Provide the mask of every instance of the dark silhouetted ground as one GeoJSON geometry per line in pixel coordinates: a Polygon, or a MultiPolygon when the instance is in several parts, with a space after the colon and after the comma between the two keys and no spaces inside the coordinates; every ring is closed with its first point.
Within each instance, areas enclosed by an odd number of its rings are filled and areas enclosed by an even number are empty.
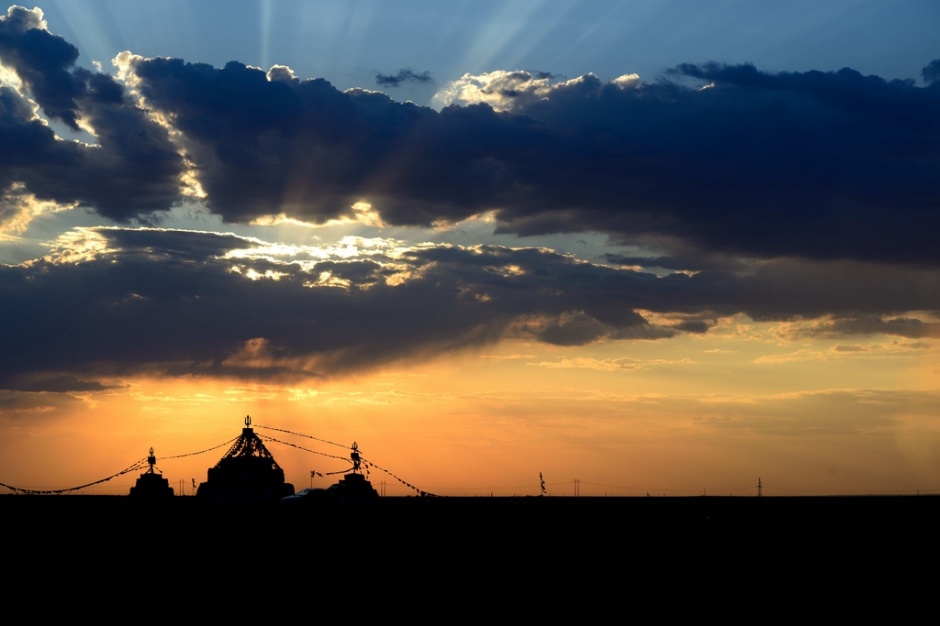
{"type": "Polygon", "coordinates": [[[679,597],[692,587],[722,603],[771,593],[777,602],[805,601],[809,597],[832,600],[850,592],[855,604],[871,595],[885,600],[885,585],[936,570],[940,530],[940,496],[750,497],[654,497],[650,498],[530,497],[523,498],[385,497],[370,505],[332,508],[223,505],[188,496],[152,502],[123,496],[54,496],[0,495],[6,571],[15,573],[10,594],[31,586],[69,591],[78,585],[107,595],[157,593],[166,598],[186,596],[208,611],[242,598],[277,598],[277,608],[305,602],[322,602],[346,593],[393,595],[403,603],[469,603],[479,608],[497,600],[517,602],[543,616],[551,603],[592,602],[594,607],[641,603],[673,589],[679,597]]]}
{"type": "Polygon", "coordinates": [[[84,537],[96,537],[105,527],[119,544],[146,537],[156,545],[171,544],[185,537],[185,545],[210,547],[217,543],[227,544],[231,537],[273,535],[272,550],[280,543],[302,543],[302,535],[311,534],[313,545],[329,538],[348,542],[362,534],[389,537],[382,544],[445,545],[452,549],[479,544],[515,544],[522,553],[545,549],[594,550],[627,553],[693,552],[753,556],[806,552],[855,550],[860,543],[872,549],[909,546],[940,532],[940,496],[736,497],[699,496],[695,497],[384,497],[367,506],[327,508],[213,503],[190,497],[175,497],[168,500],[140,501],[124,496],[60,495],[56,496],[0,495],[0,511],[7,534],[33,540],[54,535],[71,544],[81,544],[84,537]]]}

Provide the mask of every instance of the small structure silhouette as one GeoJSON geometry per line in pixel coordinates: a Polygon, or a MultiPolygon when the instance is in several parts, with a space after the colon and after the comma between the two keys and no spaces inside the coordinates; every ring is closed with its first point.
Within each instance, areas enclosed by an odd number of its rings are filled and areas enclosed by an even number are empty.
{"type": "Polygon", "coordinates": [[[149,450],[148,462],[149,466],[148,471],[140,475],[135,486],[130,489],[130,496],[142,498],[157,499],[168,498],[174,496],[174,492],[167,479],[155,472],[156,459],[152,446],[149,450]]]}
{"type": "Polygon", "coordinates": [[[210,499],[219,501],[261,503],[270,502],[276,503],[282,497],[294,494],[294,485],[285,482],[284,472],[250,426],[251,422],[250,416],[245,416],[245,425],[241,435],[216,465],[208,470],[207,481],[200,484],[196,494],[200,498],[210,499]]]}
{"type": "Polygon", "coordinates": [[[361,458],[358,448],[357,442],[354,441],[351,448],[351,459],[353,463],[353,471],[356,473],[360,472],[361,458]]]}
{"type": "Polygon", "coordinates": [[[378,499],[379,495],[371,483],[360,471],[362,461],[357,442],[354,441],[351,447],[352,473],[345,474],[342,479],[329,488],[332,492],[338,503],[343,505],[367,503],[378,499]]]}
{"type": "Polygon", "coordinates": [[[380,496],[371,483],[361,471],[362,459],[357,442],[353,441],[351,448],[350,458],[353,464],[351,472],[347,473],[337,482],[330,486],[325,490],[332,505],[344,507],[368,504],[376,501],[380,496]]]}
{"type": "Polygon", "coordinates": [[[362,460],[357,442],[352,443],[350,457],[352,464],[352,469],[348,472],[337,482],[326,488],[315,488],[304,489],[297,493],[281,499],[281,504],[286,506],[318,509],[324,511],[345,508],[363,507],[378,501],[380,497],[379,493],[361,471],[362,460]]]}
{"type": "Polygon", "coordinates": [[[335,484],[331,485],[328,489],[336,504],[340,506],[353,506],[374,503],[380,497],[377,491],[362,473],[348,473],[335,484]]]}

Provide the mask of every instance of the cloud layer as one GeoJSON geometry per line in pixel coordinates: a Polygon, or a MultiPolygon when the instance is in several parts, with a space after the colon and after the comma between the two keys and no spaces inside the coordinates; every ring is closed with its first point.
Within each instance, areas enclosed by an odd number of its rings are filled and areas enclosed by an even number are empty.
{"type": "MultiPolygon", "coordinates": [[[[557,83],[546,73],[500,72],[461,79],[442,90],[443,110],[420,107],[365,90],[338,91],[323,79],[300,80],[283,67],[269,72],[232,62],[221,68],[169,58],[120,57],[122,84],[107,75],[76,68],[78,50],[43,27],[41,13],[13,7],[0,22],[0,58],[23,82],[19,93],[7,85],[2,94],[6,161],[1,184],[8,189],[18,181],[39,198],[85,205],[118,222],[146,219],[180,201],[185,156],[206,193],[205,204],[228,222],[246,222],[276,213],[318,223],[349,213],[356,201],[368,201],[389,225],[429,225],[494,211],[501,230],[525,235],[595,230],[619,238],[651,237],[717,253],[762,258],[850,259],[936,265],[933,240],[940,197],[934,178],[940,161],[940,82],[920,87],[913,81],[887,81],[852,71],[766,74],[751,66],[680,65],[652,84],[630,75],[606,83],[591,75],[557,83]],[[92,130],[98,140],[94,147],[58,141],[31,111],[27,94],[49,119],[92,130]]],[[[404,70],[392,82],[424,77],[404,70]]],[[[924,80],[933,79],[935,61],[924,68],[924,80]]]]}
{"type": "MultiPolygon", "coordinates": [[[[521,337],[559,345],[580,345],[603,340],[663,339],[685,332],[705,333],[723,316],[744,314],[758,320],[823,319],[819,332],[937,336],[934,313],[940,309],[940,260],[934,234],[940,230],[940,88],[935,61],[924,66],[923,82],[886,80],[852,71],[769,74],[749,65],[683,64],[652,83],[630,74],[605,82],[590,74],[566,81],[548,73],[508,71],[463,77],[440,90],[437,108],[421,107],[362,89],[340,92],[324,79],[300,79],[283,65],[264,71],[234,61],[220,68],[178,59],[119,55],[116,76],[77,67],[78,49],[47,30],[40,11],[13,7],[0,20],[0,229],[22,228],[25,207],[36,200],[86,208],[120,226],[74,230],[44,259],[0,271],[0,386],[24,390],[95,389],[97,378],[143,373],[224,375],[288,379],[320,377],[521,337]],[[183,203],[200,204],[230,225],[282,216],[316,224],[357,216],[354,206],[364,201],[390,227],[433,227],[489,215],[497,232],[529,237],[560,233],[600,233],[639,252],[592,264],[539,247],[399,245],[351,258],[300,250],[290,259],[246,238],[157,228],[164,213],[183,203]],[[54,125],[91,134],[90,141],[62,139],[54,125]]],[[[405,69],[396,76],[378,76],[384,86],[431,78],[405,69]]]]}
{"type": "Polygon", "coordinates": [[[11,7],[0,21],[0,64],[15,73],[21,83],[20,90],[9,84],[0,85],[0,187],[7,197],[28,194],[40,200],[91,207],[104,217],[119,221],[150,218],[169,209],[181,199],[182,160],[177,149],[171,142],[166,128],[154,122],[138,104],[128,97],[123,86],[110,76],[75,67],[79,52],[69,43],[45,29],[40,11],[11,7]],[[50,120],[60,122],[73,130],[87,129],[94,134],[95,145],[57,139],[53,130],[38,116],[37,107],[50,120]]]}
{"type": "Polygon", "coordinates": [[[721,270],[660,278],[647,272],[591,264],[547,250],[481,246],[472,248],[441,246],[400,247],[393,242],[352,258],[301,248],[278,254],[264,243],[231,235],[114,227],[84,230],[81,244],[74,240],[44,261],[0,269],[0,340],[6,348],[0,356],[0,386],[25,390],[87,387],[98,377],[117,378],[134,374],[227,376],[288,381],[327,377],[479,347],[512,337],[570,346],[604,340],[663,339],[685,332],[705,333],[723,317],[742,313],[760,321],[818,317],[823,321],[811,332],[830,335],[884,333],[910,338],[940,336],[937,320],[903,312],[940,310],[940,276],[935,272],[909,272],[897,267],[842,263],[817,265],[770,264],[745,277],[721,270]]]}
{"type": "Polygon", "coordinates": [[[680,241],[699,250],[761,258],[796,256],[815,259],[851,259],[935,265],[938,260],[930,234],[937,226],[938,193],[934,180],[938,165],[940,88],[862,76],[855,72],[766,75],[749,66],[680,66],[667,81],[649,85],[630,80],[605,83],[590,75],[551,86],[525,72],[503,73],[478,91],[490,102],[452,104],[439,111],[396,102],[381,94],[363,91],[337,92],[325,80],[270,80],[259,70],[232,63],[220,69],[173,59],[135,59],[131,65],[147,103],[168,115],[200,172],[210,208],[228,221],[246,221],[275,212],[318,223],[342,215],[357,201],[369,201],[387,224],[428,226],[439,221],[453,222],[494,210],[501,230],[526,235],[597,230],[618,238],[645,237],[680,241]]]}

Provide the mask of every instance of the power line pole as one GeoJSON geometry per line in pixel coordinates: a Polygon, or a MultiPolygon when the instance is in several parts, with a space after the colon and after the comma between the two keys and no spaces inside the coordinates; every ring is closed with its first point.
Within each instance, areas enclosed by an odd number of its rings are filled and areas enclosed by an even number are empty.
{"type": "Polygon", "coordinates": [[[758,486],[758,497],[761,497],[762,495],[762,482],[760,476],[758,482],[757,488],[758,486]]]}

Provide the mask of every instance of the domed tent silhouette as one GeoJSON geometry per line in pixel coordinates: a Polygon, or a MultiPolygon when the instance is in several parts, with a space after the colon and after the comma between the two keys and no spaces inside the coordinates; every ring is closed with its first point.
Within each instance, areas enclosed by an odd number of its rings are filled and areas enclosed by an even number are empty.
{"type": "Polygon", "coordinates": [[[216,465],[208,470],[207,481],[200,484],[196,493],[197,497],[221,501],[244,502],[277,502],[280,498],[294,493],[294,488],[292,484],[285,482],[284,472],[250,426],[251,422],[250,416],[246,416],[242,433],[216,465]]]}

